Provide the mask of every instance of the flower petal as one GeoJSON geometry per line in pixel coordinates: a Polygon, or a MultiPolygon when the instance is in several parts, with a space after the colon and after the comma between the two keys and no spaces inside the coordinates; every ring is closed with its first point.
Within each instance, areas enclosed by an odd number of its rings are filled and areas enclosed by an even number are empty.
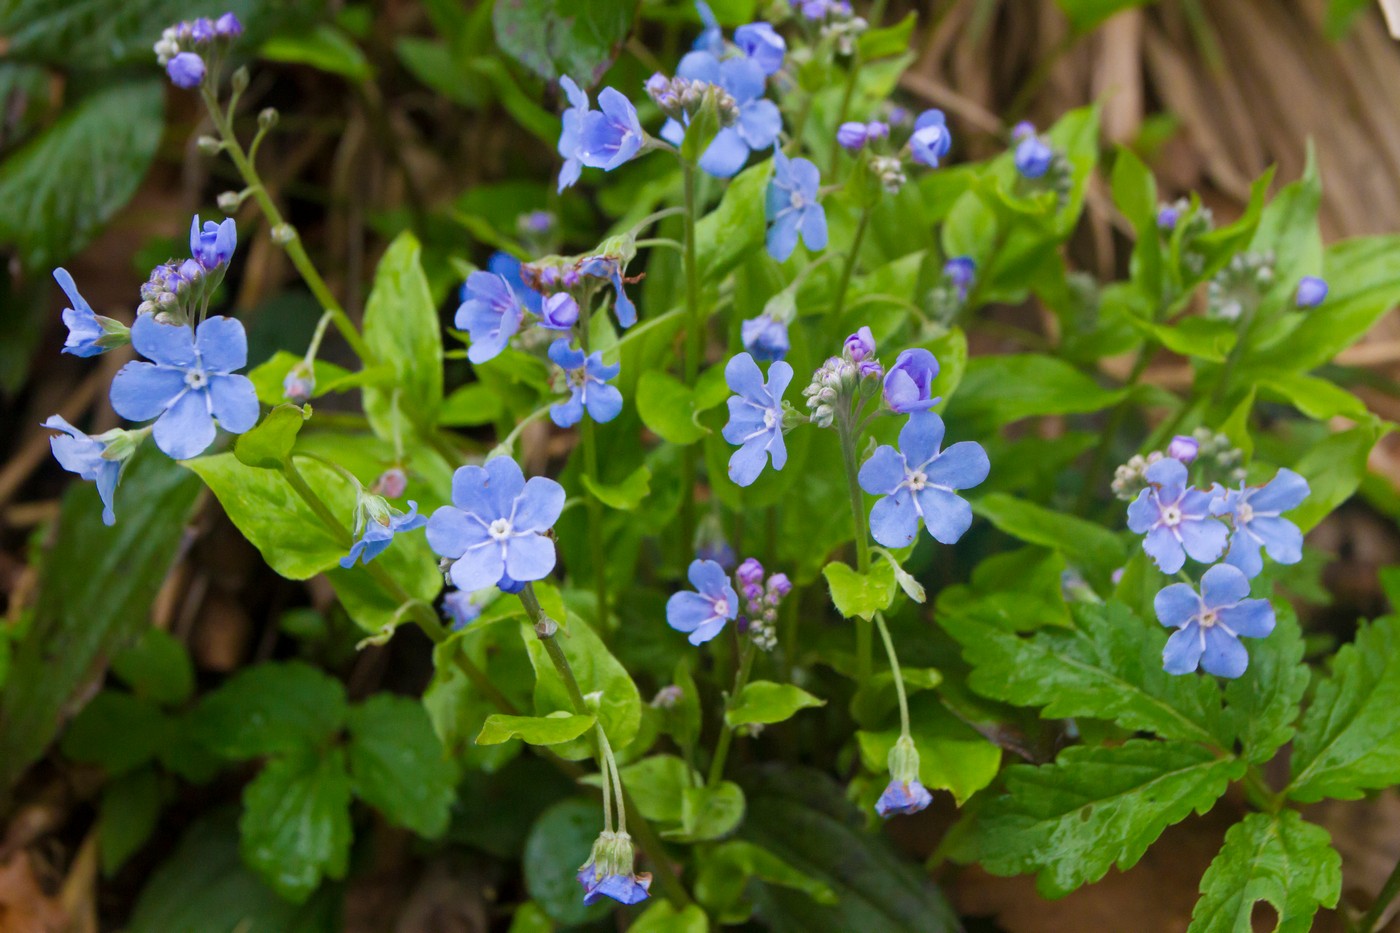
{"type": "Polygon", "coordinates": [[[1182,581],[1163,587],[1154,598],[1154,609],[1160,623],[1166,627],[1183,628],[1201,611],[1201,600],[1192,586],[1182,581]]]}
{"type": "Polygon", "coordinates": [[[728,473],[731,480],[741,487],[746,487],[752,484],[758,477],[767,463],[768,457],[766,450],[767,438],[760,436],[748,441],[731,455],[728,466],[728,473]]]}
{"type": "Polygon", "coordinates": [[[744,165],[747,160],[750,150],[736,126],[721,128],[698,161],[699,167],[707,173],[716,178],[729,178],[736,174],[744,165]]]}
{"type": "Polygon", "coordinates": [[[1290,520],[1277,517],[1259,516],[1249,523],[1249,531],[1260,540],[1271,558],[1281,564],[1297,564],[1302,558],[1303,534],[1290,520]]]}
{"type": "Polygon", "coordinates": [[[1263,562],[1261,551],[1261,544],[1247,529],[1237,528],[1230,536],[1229,550],[1223,559],[1226,563],[1237,568],[1250,578],[1256,577],[1262,572],[1263,562]]]}
{"type": "Polygon", "coordinates": [[[878,543],[886,547],[900,548],[913,543],[918,533],[919,516],[911,494],[907,489],[900,489],[897,493],[880,498],[872,508],[869,517],[871,534],[878,543]]]}
{"type": "Polygon", "coordinates": [[[216,429],[210,410],[209,399],[205,392],[189,391],[178,398],[155,423],[153,437],[158,447],[173,459],[182,460],[196,456],[206,450],[215,439],[216,429]]]}
{"type": "Polygon", "coordinates": [[[699,593],[687,590],[675,593],[667,601],[667,622],[675,630],[688,633],[696,631],[698,627],[717,618],[712,601],[699,593]]]}
{"type": "MultiPolygon", "coordinates": [[[[717,561],[696,559],[689,565],[687,575],[690,582],[698,591],[708,597],[711,601],[724,598],[729,584],[729,579],[722,566],[717,561]]],[[[729,609],[737,610],[737,603],[729,609]]]]}
{"type": "Polygon", "coordinates": [[[459,558],[470,548],[486,543],[490,538],[484,526],[455,506],[441,506],[428,519],[426,534],[430,546],[435,554],[453,559],[459,558]]]}
{"type": "Polygon", "coordinates": [[[915,494],[915,499],[921,509],[924,522],[930,534],[942,544],[955,544],[969,528],[972,520],[972,512],[968,502],[950,492],[934,487],[926,487],[915,494]]]}
{"type": "Polygon", "coordinates": [[[209,377],[208,393],[213,415],[223,429],[231,433],[240,434],[249,430],[257,423],[260,410],[255,388],[251,380],[241,374],[214,374],[209,377]]]}
{"type": "MultiPolygon", "coordinates": [[[[527,480],[514,506],[515,511],[512,523],[515,531],[543,532],[554,526],[562,511],[566,500],[564,488],[557,482],[546,477],[536,477],[527,480]]],[[[510,576],[520,579],[513,572],[510,576]]]]}
{"type": "Polygon", "coordinates": [[[1144,488],[1129,505],[1127,511],[1127,524],[1130,530],[1138,534],[1146,534],[1160,518],[1160,506],[1151,488],[1144,488]]]}
{"type": "Polygon", "coordinates": [[[196,364],[196,354],[194,337],[189,328],[181,325],[159,323],[153,314],[140,314],[131,328],[131,341],[137,352],[154,362],[182,369],[190,368],[196,364]]]}
{"type": "Polygon", "coordinates": [[[579,423],[582,419],[584,411],[580,393],[576,388],[571,391],[570,397],[550,407],[550,417],[559,428],[569,428],[579,423]]]}
{"type": "Polygon", "coordinates": [[[826,215],[823,207],[816,203],[808,203],[800,213],[802,238],[805,245],[810,251],[817,252],[825,249],[828,243],[828,233],[826,215]]]}
{"type": "Polygon", "coordinates": [[[180,370],[161,367],[142,361],[126,363],[113,379],[110,392],[110,401],[117,414],[130,421],[145,421],[156,417],[162,413],[178,395],[186,391],[184,373],[180,370]]]}
{"type": "Polygon", "coordinates": [[[1192,623],[1172,634],[1167,641],[1163,653],[1163,667],[1167,673],[1178,675],[1187,674],[1197,670],[1205,645],[1199,625],[1192,623]]]}
{"type": "Polygon", "coordinates": [[[768,230],[766,237],[766,247],[772,258],[778,262],[783,262],[791,256],[794,251],[798,241],[801,214],[795,210],[780,214],[774,219],[768,230]]]}
{"type": "Polygon", "coordinates": [[[1180,543],[1168,528],[1158,527],[1148,532],[1143,542],[1143,549],[1163,573],[1174,574],[1181,569],[1185,562],[1185,553],[1180,543]]]}
{"type": "Polygon", "coordinates": [[[1201,602],[1207,608],[1217,609],[1232,606],[1247,598],[1250,592],[1249,579],[1239,569],[1228,564],[1221,564],[1212,567],[1206,571],[1201,580],[1201,602]]]}
{"type": "Polygon", "coordinates": [[[944,422],[940,416],[931,412],[918,412],[910,415],[901,430],[899,437],[899,447],[910,467],[916,469],[921,467],[938,455],[946,430],[944,422]]]}
{"type": "Polygon", "coordinates": [[[1200,661],[1202,669],[1209,673],[1226,678],[1238,678],[1248,667],[1248,653],[1238,638],[1230,634],[1217,625],[1205,630],[1205,648],[1200,661]]]}
{"type": "Polygon", "coordinates": [[[1310,493],[1310,488],[1306,479],[1292,470],[1284,468],[1279,470],[1273,479],[1250,497],[1249,502],[1255,512],[1265,512],[1272,513],[1289,511],[1302,503],[1310,493]]]}
{"type": "Polygon", "coordinates": [[[223,316],[215,316],[207,319],[199,325],[195,339],[195,345],[207,373],[232,373],[244,367],[247,362],[247,339],[243,324],[238,320],[223,316]]]}
{"type": "Polygon", "coordinates": [[[1276,624],[1275,610],[1267,599],[1245,599],[1237,605],[1221,609],[1219,615],[1220,621],[1241,636],[1257,638],[1267,637],[1274,629],[1276,624]]]}
{"type": "Polygon", "coordinates": [[[764,377],[757,364],[749,353],[740,353],[731,358],[727,363],[725,369],[725,380],[730,389],[746,399],[766,408],[771,400],[764,383],[764,377]]]}
{"type": "Polygon", "coordinates": [[[905,478],[905,458],[891,446],[882,445],[862,464],[858,476],[859,485],[865,492],[878,495],[892,495],[905,478]]]}
{"type": "Polygon", "coordinates": [[[989,474],[990,466],[988,457],[984,449],[976,442],[964,441],[952,445],[923,470],[929,482],[956,490],[972,488],[983,482],[989,474]]]}
{"type": "Polygon", "coordinates": [[[516,581],[527,582],[543,579],[551,573],[556,563],[556,554],[554,542],[541,534],[532,533],[509,538],[506,548],[505,573],[516,581]]]}
{"type": "Polygon", "coordinates": [[[761,98],[742,107],[735,127],[747,148],[753,150],[764,150],[772,146],[782,130],[782,119],[780,110],[774,102],[761,98]]]}
{"type": "Polygon", "coordinates": [[[1229,534],[1228,529],[1223,523],[1212,517],[1194,521],[1190,520],[1184,521],[1177,527],[1186,553],[1193,559],[1203,563],[1210,563],[1219,559],[1225,551],[1229,534]]]}
{"type": "Polygon", "coordinates": [[[468,549],[460,559],[456,560],[450,567],[449,574],[454,584],[461,590],[474,591],[495,585],[505,572],[505,561],[500,547],[493,542],[468,549]]]}
{"type": "Polygon", "coordinates": [[[1169,503],[1177,502],[1183,494],[1188,476],[1186,467],[1179,461],[1174,458],[1164,458],[1146,467],[1144,474],[1148,481],[1160,487],[1160,500],[1169,503]]]}

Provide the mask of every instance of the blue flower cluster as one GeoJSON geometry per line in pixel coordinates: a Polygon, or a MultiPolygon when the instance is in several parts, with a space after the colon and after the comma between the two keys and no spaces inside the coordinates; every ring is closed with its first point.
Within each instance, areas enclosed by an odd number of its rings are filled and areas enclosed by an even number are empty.
{"type": "Polygon", "coordinates": [[[1310,492],[1306,479],[1291,470],[1281,468],[1267,484],[1228,489],[1217,483],[1205,489],[1188,484],[1188,463],[1194,459],[1199,446],[1190,437],[1175,438],[1167,456],[1150,463],[1142,473],[1145,485],[1128,507],[1128,527],[1144,537],[1143,548],[1159,569],[1168,574],[1181,572],[1187,557],[1201,563],[1223,562],[1208,569],[1202,577],[1199,595],[1189,583],[1173,583],[1159,592],[1154,605],[1161,624],[1179,630],[1168,640],[1163,663],[1169,673],[1184,674],[1200,668],[1221,677],[1234,678],[1245,672],[1249,659],[1239,637],[1266,637],[1274,627],[1274,611],[1266,599],[1248,599],[1251,579],[1263,571],[1263,553],[1281,564],[1294,564],[1302,559],[1302,532],[1281,514],[1300,506],[1310,492]]]}
{"type": "Polygon", "coordinates": [[[225,45],[243,34],[243,25],[231,11],[215,19],[203,18],[182,22],[165,29],[153,49],[161,66],[165,68],[173,84],[184,89],[193,89],[200,86],[214,69],[209,67],[206,60],[221,53],[225,45]]]}
{"type": "Polygon", "coordinates": [[[748,558],[736,569],[733,581],[719,562],[707,559],[694,559],[689,568],[688,577],[695,590],[676,592],[667,602],[667,621],[673,629],[688,634],[688,642],[697,646],[711,640],[721,632],[727,622],[737,619],[740,634],[750,637],[761,650],[770,651],[776,646],[776,622],[778,608],[793,586],[784,573],[767,574],[758,559],[748,558]],[[739,591],[734,587],[734,579],[739,583],[739,591]],[[738,615],[741,607],[746,615],[738,615]]]}

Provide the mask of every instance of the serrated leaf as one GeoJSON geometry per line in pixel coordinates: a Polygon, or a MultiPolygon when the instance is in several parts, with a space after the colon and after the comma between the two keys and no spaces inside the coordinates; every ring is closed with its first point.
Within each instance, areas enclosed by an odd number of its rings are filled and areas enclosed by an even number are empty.
{"type": "Polygon", "coordinates": [[[425,430],[434,427],[443,396],[443,349],[439,317],[420,260],[421,246],[412,233],[405,231],[395,238],[380,261],[364,315],[364,340],[380,364],[392,366],[396,378],[391,386],[366,385],[363,391],[365,413],[378,436],[389,439],[406,434],[411,425],[425,430]]]}
{"type": "Polygon", "coordinates": [[[842,562],[834,561],[823,566],[822,572],[827,581],[833,603],[838,611],[846,618],[859,617],[868,620],[877,612],[887,609],[894,598],[896,585],[893,573],[888,563],[881,561],[873,565],[867,573],[863,575],[842,562]]]}
{"type": "Polygon", "coordinates": [[[316,749],[304,749],[271,760],[243,792],[244,811],[240,820],[241,849],[245,862],[282,896],[294,903],[304,903],[321,883],[322,877],[343,878],[347,869],[352,830],[350,821],[351,783],[345,768],[344,750],[335,747],[320,755],[316,749]]]}
{"type": "Polygon", "coordinates": [[[964,656],[973,667],[967,684],[979,694],[1016,705],[1038,707],[1045,718],[1089,717],[1112,720],[1127,729],[1151,731],[1163,737],[1224,744],[1216,732],[1220,706],[1219,687],[1211,678],[1169,676],[1162,668],[1162,652],[1168,633],[1160,626],[1141,619],[1119,602],[1102,605],[1074,604],[1072,628],[1046,627],[1024,637],[969,614],[944,615],[940,623],[962,646],[964,656]]]}
{"type": "Polygon", "coordinates": [[[408,698],[379,693],[349,711],[348,763],[354,794],[380,811],[392,824],[407,828],[425,838],[436,838],[446,830],[455,793],[457,771],[438,738],[421,702],[408,698]]]}
{"type": "Polygon", "coordinates": [[[618,483],[606,484],[595,482],[585,474],[581,478],[583,484],[590,494],[612,509],[627,511],[635,510],[650,494],[651,470],[643,464],[618,483]]]}
{"type": "Polygon", "coordinates": [[[300,405],[282,404],[274,408],[251,430],[239,436],[235,443],[234,454],[238,461],[247,466],[264,469],[279,469],[290,455],[302,426],[309,416],[309,412],[300,405]]]}
{"type": "Polygon", "coordinates": [[[1309,669],[1303,662],[1304,644],[1293,609],[1284,601],[1276,604],[1276,627],[1268,637],[1251,643],[1249,665],[1244,674],[1228,683],[1225,689],[1226,704],[1223,723],[1242,745],[1242,758],[1256,765],[1265,762],[1294,736],[1294,725],[1299,715],[1299,705],[1309,681],[1309,669]]]}
{"type": "Polygon", "coordinates": [[[1202,896],[1194,908],[1189,933],[1251,933],[1255,903],[1262,900],[1272,904],[1279,915],[1275,933],[1305,933],[1312,928],[1312,920],[1319,906],[1335,907],[1341,894],[1341,856],[1331,847],[1329,834],[1323,828],[1304,821],[1296,811],[1286,809],[1276,814],[1250,813],[1226,833],[1224,845],[1203,876],[1200,888],[1202,896]]]}
{"type": "Polygon", "coordinates": [[[823,706],[826,702],[791,684],[780,684],[769,681],[755,681],[746,685],[739,694],[733,706],[725,712],[725,719],[731,727],[745,724],[760,723],[768,724],[782,722],[790,718],[802,709],[823,706]]]}
{"type": "Polygon", "coordinates": [[[1400,783],[1400,694],[1400,616],[1387,616],[1360,627],[1353,643],[1342,647],[1333,659],[1331,675],[1317,683],[1312,702],[1304,716],[1293,745],[1292,778],[1287,795],[1305,804],[1326,798],[1357,799],[1367,790],[1400,783]]]}
{"type": "Polygon", "coordinates": [[[1087,883],[1099,880],[1113,865],[1124,871],[1134,866],[1163,829],[1195,812],[1204,814],[1245,769],[1244,762],[1215,756],[1210,750],[1193,743],[1132,739],[1119,746],[1073,746],[1063,751],[1054,764],[1037,767],[1017,764],[1005,772],[1005,793],[991,800],[974,819],[975,846],[981,865],[995,876],[1037,872],[1037,890],[1046,897],[1060,897],[1087,883]]]}
{"type": "MultiPolygon", "coordinates": [[[[964,722],[953,715],[935,695],[924,695],[910,698],[911,735],[920,756],[919,779],[929,790],[948,790],[959,807],[995,779],[1001,762],[1001,749],[964,722]]],[[[886,774],[889,753],[900,735],[898,729],[892,728],[880,732],[858,731],[856,735],[863,761],[868,771],[877,775],[886,774]]]]}
{"type": "Polygon", "coordinates": [[[243,759],[282,753],[292,753],[322,745],[344,726],[347,710],[344,687],[337,680],[302,661],[263,663],[241,670],[213,692],[205,695],[192,713],[189,726],[205,745],[226,758],[243,759]]]}
{"type": "Polygon", "coordinates": [[[517,739],[539,746],[550,746],[572,741],[588,732],[596,721],[594,716],[558,712],[543,716],[514,716],[497,714],[488,716],[476,740],[477,745],[494,745],[517,739]]]}

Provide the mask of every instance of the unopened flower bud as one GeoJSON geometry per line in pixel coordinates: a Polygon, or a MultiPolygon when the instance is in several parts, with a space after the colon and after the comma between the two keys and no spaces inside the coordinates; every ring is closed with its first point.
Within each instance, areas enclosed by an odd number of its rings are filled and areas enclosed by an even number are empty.
{"type": "Polygon", "coordinates": [[[762,582],[764,574],[764,569],[762,565],[757,559],[750,557],[741,563],[736,571],[736,577],[745,586],[758,584],[762,582]]]}
{"type": "Polygon", "coordinates": [[[398,466],[385,471],[375,480],[373,487],[377,492],[387,498],[394,499],[403,496],[406,490],[407,480],[405,472],[398,466]]]}
{"type": "Polygon", "coordinates": [[[250,74],[247,66],[240,66],[232,75],[230,81],[230,85],[234,94],[240,94],[247,89],[250,79],[250,74]]]}
{"type": "Polygon", "coordinates": [[[294,365],[289,371],[283,382],[284,396],[287,400],[295,404],[303,404],[313,398],[315,386],[314,369],[303,360],[294,365]]]}
{"type": "Polygon", "coordinates": [[[225,145],[222,141],[212,136],[206,135],[201,135],[196,142],[196,146],[199,152],[206,156],[213,156],[217,155],[224,149],[225,145]]]}
{"type": "Polygon", "coordinates": [[[1183,435],[1175,435],[1167,448],[1167,455],[1185,464],[1191,464],[1199,454],[1199,443],[1194,437],[1183,435]]]}
{"type": "Polygon", "coordinates": [[[220,210],[227,214],[232,214],[236,212],[242,203],[243,197],[240,193],[229,190],[219,194],[216,202],[220,210]]]}
{"type": "Polygon", "coordinates": [[[260,111],[258,117],[258,124],[260,129],[265,131],[271,129],[277,125],[280,119],[279,111],[275,108],[271,107],[267,107],[260,111]]]}
{"type": "Polygon", "coordinates": [[[297,239],[297,233],[294,227],[290,224],[284,222],[273,227],[270,233],[270,237],[275,244],[284,246],[292,242],[297,239]]]}

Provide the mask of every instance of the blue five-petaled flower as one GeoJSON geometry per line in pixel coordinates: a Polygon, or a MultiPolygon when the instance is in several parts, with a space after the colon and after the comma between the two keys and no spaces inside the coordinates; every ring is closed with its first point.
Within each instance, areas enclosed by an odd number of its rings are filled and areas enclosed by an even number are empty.
{"type": "Polygon", "coordinates": [[[389,509],[382,514],[367,516],[361,535],[353,544],[348,554],[340,560],[340,567],[347,569],[353,567],[358,559],[367,565],[388,547],[396,533],[414,530],[425,525],[428,518],[417,513],[417,503],[409,500],[409,513],[404,513],[397,509],[389,509]]]}
{"type": "Polygon", "coordinates": [[[1238,490],[1227,490],[1211,502],[1211,513],[1218,516],[1229,516],[1233,527],[1225,562],[1238,568],[1251,578],[1259,574],[1263,567],[1261,548],[1280,564],[1297,564],[1302,558],[1302,533],[1294,523],[1281,517],[1281,513],[1297,508],[1309,496],[1310,488],[1305,478],[1291,470],[1281,468],[1271,481],[1261,486],[1247,487],[1242,484],[1238,490]]]}
{"type": "Polygon", "coordinates": [[[550,417],[560,428],[568,428],[582,420],[585,411],[596,423],[605,423],[614,419],[622,409],[623,399],[619,390],[608,382],[620,373],[620,364],[604,365],[600,351],[585,355],[583,350],[571,347],[568,338],[562,338],[552,343],[548,351],[549,358],[565,372],[571,397],[563,402],[550,407],[550,417]]]}
{"type": "Polygon", "coordinates": [[[1208,569],[1202,578],[1200,595],[1189,583],[1174,583],[1160,590],[1153,601],[1156,613],[1162,625],[1178,629],[1168,640],[1163,653],[1164,669],[1171,674],[1187,674],[1200,667],[1209,673],[1226,678],[1240,677],[1248,666],[1248,655],[1239,637],[1262,638],[1271,633],[1275,625],[1275,614],[1272,606],[1266,599],[1249,599],[1250,583],[1242,571],[1228,564],[1219,564],[1208,569]]]}
{"type": "Polygon", "coordinates": [[[221,224],[211,221],[205,222],[201,228],[199,215],[194,215],[190,231],[190,247],[192,257],[206,269],[213,269],[228,263],[235,251],[237,242],[236,224],[233,218],[226,218],[221,224]]]}
{"type": "Polygon", "coordinates": [[[510,281],[502,275],[478,271],[470,274],[464,286],[464,300],[457,310],[454,320],[456,328],[470,332],[471,342],[468,351],[468,359],[475,364],[485,363],[502,352],[523,321],[525,309],[510,281]]]}
{"type": "MultiPolygon", "coordinates": [[[[733,125],[721,128],[698,160],[699,167],[712,176],[723,178],[731,177],[743,167],[751,151],[765,149],[773,145],[782,129],[782,116],[776,104],[762,97],[765,87],[765,74],[759,63],[747,57],[735,57],[721,61],[708,51],[692,51],[682,59],[677,69],[679,77],[720,87],[733,98],[739,111],[733,125]]],[[[686,131],[682,124],[672,118],[662,127],[661,136],[679,147],[686,131]]]]}
{"type": "Polygon", "coordinates": [[[963,441],[941,451],[945,430],[943,420],[933,412],[912,413],[899,435],[900,449],[881,445],[862,466],[857,479],[867,493],[883,496],[870,511],[871,534],[882,546],[898,548],[914,543],[921,519],[931,535],[943,544],[953,544],[967,531],[972,519],[971,507],[955,491],[979,485],[989,474],[989,461],[983,448],[974,442],[963,441]]]}
{"type": "Polygon", "coordinates": [[[488,461],[485,466],[463,466],[454,472],[452,487],[452,505],[438,508],[427,522],[427,538],[434,552],[453,561],[448,572],[454,584],[462,590],[473,591],[499,584],[504,578],[521,583],[543,579],[554,569],[556,558],[554,543],[546,536],[564,507],[565,493],[561,484],[544,477],[532,477],[527,483],[519,466],[510,457],[500,456],[488,461]]]}
{"type": "Polygon", "coordinates": [[[108,441],[103,437],[90,436],[76,428],[59,415],[53,415],[42,426],[62,433],[50,437],[53,454],[63,468],[85,480],[94,480],[103,505],[103,523],[109,526],[115,524],[114,496],[123,465],[122,460],[107,457],[108,441]]]}
{"type": "Polygon", "coordinates": [[[53,276],[68,297],[71,306],[62,312],[62,318],[69,331],[62,352],[84,358],[98,355],[119,344],[127,329],[115,320],[96,314],[88,302],[81,296],[71,275],[61,267],[54,270],[53,276]],[[110,334],[114,335],[116,340],[103,340],[110,334]]]}
{"type": "Polygon", "coordinates": [[[730,417],[721,434],[728,443],[741,446],[730,458],[728,472],[731,479],[740,486],[749,486],[756,480],[771,456],[772,467],[780,471],[785,465],[787,457],[783,428],[783,395],[793,376],[792,366],[782,360],[771,363],[766,384],[757,364],[748,353],[741,353],[730,359],[725,368],[726,384],[737,394],[728,400],[730,417]]]}
{"type": "Polygon", "coordinates": [[[613,88],[607,86],[598,95],[599,110],[585,113],[579,127],[578,159],[586,166],[610,171],[638,155],[645,137],[636,109],[629,99],[613,88]]]}
{"type": "Polygon", "coordinates": [[[735,618],[739,607],[739,598],[728,576],[719,563],[712,560],[695,560],[689,565],[688,578],[697,591],[682,591],[672,595],[667,602],[667,621],[672,628],[689,634],[688,641],[694,645],[699,645],[712,639],[722,630],[726,622],[735,618]]]}
{"type": "Polygon", "coordinates": [[[766,243],[770,255],[779,262],[785,261],[795,249],[799,234],[809,250],[818,251],[827,247],[828,235],[825,211],[819,200],[820,172],[811,161],[803,158],[789,158],[775,147],[773,162],[773,173],[766,192],[766,216],[769,226],[766,243]]]}
{"type": "Polygon", "coordinates": [[[1186,556],[1203,563],[1215,562],[1225,550],[1228,530],[1224,524],[1211,515],[1212,493],[1187,486],[1188,471],[1185,465],[1173,458],[1165,458],[1150,465],[1144,474],[1149,484],[1128,507],[1128,526],[1133,532],[1146,535],[1142,546],[1163,573],[1174,574],[1184,566],[1186,556]]]}
{"type": "Polygon", "coordinates": [[[135,350],[153,362],[129,361],[116,376],[111,387],[111,402],[118,415],[135,422],[157,418],[153,434],[157,446],[174,459],[188,459],[206,450],[216,436],[215,423],[234,434],[250,430],[257,422],[259,407],[254,384],[246,377],[235,373],[247,363],[247,339],[242,323],[234,319],[217,315],[202,322],[194,333],[186,326],[159,323],[153,315],[139,315],[130,333],[135,350]]]}
{"type": "Polygon", "coordinates": [[[910,147],[912,156],[915,161],[930,167],[937,167],[940,160],[946,156],[951,146],[951,136],[947,128],[945,115],[940,109],[930,109],[921,113],[915,122],[914,131],[910,138],[910,147]]]}

